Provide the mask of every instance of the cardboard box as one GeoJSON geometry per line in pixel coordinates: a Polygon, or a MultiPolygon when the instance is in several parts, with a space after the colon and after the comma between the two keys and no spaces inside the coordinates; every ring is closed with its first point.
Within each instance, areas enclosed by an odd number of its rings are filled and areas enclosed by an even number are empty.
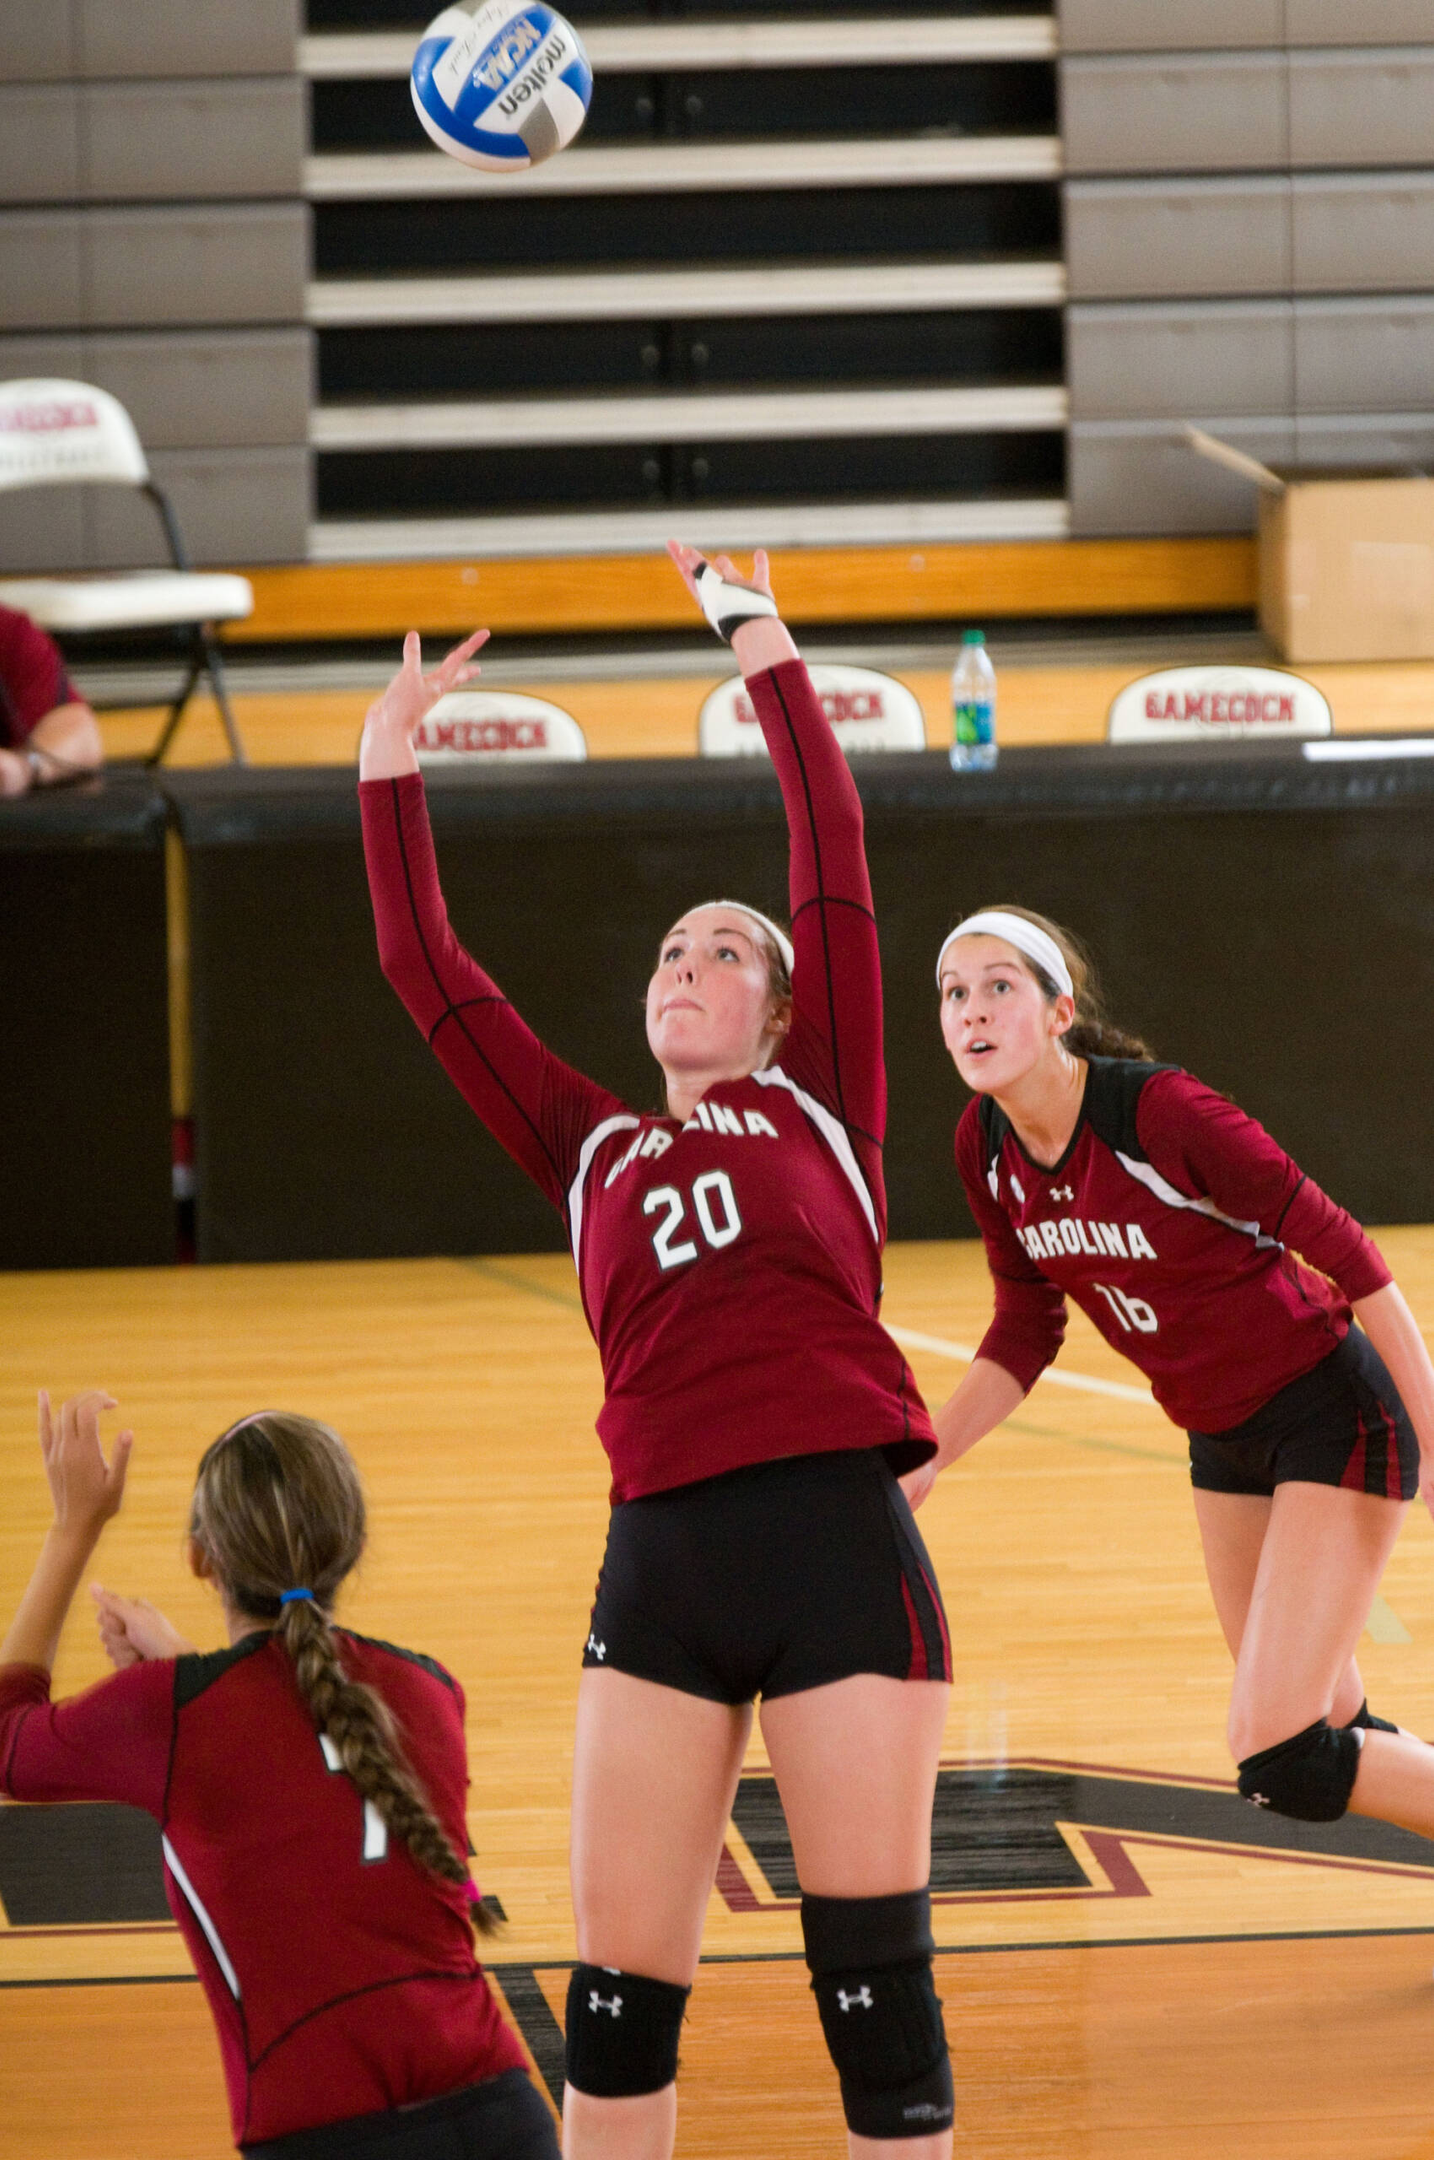
{"type": "Polygon", "coordinates": [[[1434,478],[1278,472],[1192,427],[1192,449],[1244,473],[1259,486],[1259,610],[1261,626],[1283,659],[1292,663],[1434,659],[1434,478]]]}

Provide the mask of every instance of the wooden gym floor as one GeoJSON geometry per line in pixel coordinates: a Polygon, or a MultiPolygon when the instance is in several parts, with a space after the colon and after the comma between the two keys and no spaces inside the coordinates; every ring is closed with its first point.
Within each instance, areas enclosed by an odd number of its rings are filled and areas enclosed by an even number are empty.
{"type": "MultiPolygon", "coordinates": [[[[1434,1846],[1359,1856],[1327,1840],[1294,1850],[1293,1831],[1235,1800],[1221,1735],[1228,1668],[1203,1583],[1179,1436],[1078,1314],[1056,1373],[938,1489],[921,1518],[948,1600],[956,1659],[940,1808],[939,1978],[956,2062],[959,2155],[1018,2160],[1434,2160],[1429,2041],[1434,2022],[1434,1846]]],[[[344,1610],[352,1625],[439,1655],[467,1686],[476,1864],[509,1917],[494,1965],[540,2068],[551,2070],[573,1939],[563,1866],[573,1693],[605,1521],[605,1464],[591,1429],[600,1377],[565,1259],[529,1257],[0,1277],[0,1607],[11,1608],[46,1518],[33,1427],[34,1389],[107,1384],[138,1432],[129,1503],[101,1549],[99,1579],[153,1597],[205,1646],[219,1641],[213,1607],[181,1567],[180,1536],[192,1467],[206,1441],[242,1411],[276,1402],[331,1419],[356,1449],[373,1503],[372,1547],[344,1610]]],[[[230,2149],[216,2050],[176,1932],[163,1922],[0,1925],[0,2160],[216,2160],[230,2149]]],[[[799,1929],[757,1740],[714,1893],[684,2047],[682,2160],[767,2160],[844,2152],[838,2105],[799,1957],[799,1929]]],[[[892,1249],[885,1314],[934,1400],[955,1382],[990,1304],[979,1246],[937,1243],[892,1249]]],[[[1411,1513],[1360,1651],[1373,1705],[1421,1731],[1434,1722],[1434,1528],[1411,1513]]],[[[1427,1330],[1434,1329],[1434,1230],[1401,1228],[1381,1239],[1427,1330]]],[[[80,1611],[66,1634],[57,1681],[68,1692],[102,1672],[95,1632],[80,1611]]]]}

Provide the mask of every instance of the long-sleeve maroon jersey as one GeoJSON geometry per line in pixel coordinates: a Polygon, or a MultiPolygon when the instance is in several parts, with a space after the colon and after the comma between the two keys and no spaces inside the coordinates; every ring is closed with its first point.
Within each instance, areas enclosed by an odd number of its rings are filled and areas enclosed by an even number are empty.
{"type": "Polygon", "coordinates": [[[956,1128],[956,1161],[986,1247],[996,1293],[996,1316],[979,1349],[1028,1388],[1061,1347],[1067,1296],[1073,1297],[1104,1337],[1142,1370],[1167,1415],[1185,1428],[1216,1432],[1241,1422],[1332,1351],[1350,1326],[1350,1301],[1369,1295],[1392,1279],[1380,1255],[1354,1219],[1326,1196],[1254,1120],[1182,1069],[1092,1057],[1078,1126],[1060,1163],[1050,1170],[1032,1163],[991,1097],[976,1097],[956,1128]]]}
{"type": "Polygon", "coordinates": [[[452,933],[442,899],[419,777],[362,783],[364,833],[382,966],[417,1024],[476,1114],[564,1215],[607,1388],[598,1430],[611,1462],[615,1503],[779,1456],[881,1446],[898,1472],[928,1458],[936,1442],[907,1362],[877,1320],[886,1214],[881,1162],[885,1097],[879,957],[856,788],[801,662],[792,660],[748,682],[781,785],[789,825],[794,1019],[778,1065],[711,1088],[688,1122],[638,1113],[548,1052],[452,933]]]}
{"type": "MultiPolygon", "coordinates": [[[[219,2038],[236,2143],[254,2142],[442,2095],[525,2062],[475,1960],[468,1891],[421,1870],[341,1771],[331,1770],[282,1647],[263,1631],[224,1652],[137,1664],[56,1705],[43,1668],[0,1667],[0,1790],[19,1801],[117,1801],[148,1811],[161,1825],[167,1896],[207,1995],[219,2038]]],[[[393,1711],[435,1812],[460,1852],[467,1850],[463,1694],[431,1660],[344,1632],[338,1635],[346,1672],[376,1688],[393,1711]]]]}

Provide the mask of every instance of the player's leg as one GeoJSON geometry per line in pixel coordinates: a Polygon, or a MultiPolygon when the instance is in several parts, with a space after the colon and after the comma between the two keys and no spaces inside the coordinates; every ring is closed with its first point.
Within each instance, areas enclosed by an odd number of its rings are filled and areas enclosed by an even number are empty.
{"type": "Polygon", "coordinates": [[[789,1827],[803,1897],[803,1923],[823,2025],[840,2072],[849,2120],[854,2112],[880,2134],[849,2130],[850,2153],[865,2160],[949,2160],[949,2069],[930,1969],[927,1911],[932,1805],[949,1688],[942,1681],[904,1681],[870,1673],[764,1701],[762,1728],[789,1827]],[[897,2117],[913,2122],[945,2116],[940,2128],[904,2134],[897,2117]],[[881,1981],[893,1983],[884,2000],[881,1981]]]}
{"type": "Polygon", "coordinates": [[[1336,1692],[1365,1622],[1406,1508],[1404,1502],[1328,1485],[1291,1481],[1276,1488],[1239,1653],[1228,1732],[1246,1796],[1303,1820],[1333,1820],[1349,1809],[1434,1837],[1434,1749],[1404,1732],[1336,1730],[1331,1718],[1336,1692]]]}
{"type": "Polygon", "coordinates": [[[588,1668],[581,1675],[574,1762],[570,1863],[580,1965],[570,1993],[563,2150],[568,2160],[668,2160],[675,2134],[677,2037],[685,1995],[696,1969],[702,1926],[750,1726],[751,1712],[609,1669],[588,1668]]]}
{"type": "MultiPolygon", "coordinates": [[[[1268,1495],[1208,1490],[1196,1485],[1192,1491],[1207,1577],[1221,1628],[1233,1659],[1238,1661],[1273,1503],[1268,1495]]],[[[1364,1684],[1355,1658],[1351,1655],[1336,1685],[1329,1718],[1332,1725],[1347,1725],[1359,1712],[1364,1701],[1364,1684]]]]}

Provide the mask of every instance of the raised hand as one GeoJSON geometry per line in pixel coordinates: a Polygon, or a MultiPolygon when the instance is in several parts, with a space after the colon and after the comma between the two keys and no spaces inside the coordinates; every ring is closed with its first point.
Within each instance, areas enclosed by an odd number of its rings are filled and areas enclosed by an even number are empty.
{"type": "Polygon", "coordinates": [[[107,1461],[99,1437],[100,1414],[115,1407],[115,1399],[96,1389],[67,1401],[54,1413],[47,1392],[39,1395],[39,1436],[43,1463],[54,1506],[54,1523],[45,1536],[29,1581],[0,1646],[0,1664],[31,1664],[48,1670],[52,1666],[65,1616],[103,1527],[121,1505],[133,1438],[129,1430],[119,1433],[107,1461]]]}
{"type": "Polygon", "coordinates": [[[367,711],[360,750],[360,772],[363,779],[383,778],[418,770],[411,742],[418,726],[441,697],[476,677],[480,671],[471,658],[489,638],[488,630],[478,630],[452,649],[432,672],[423,672],[419,634],[411,630],[405,638],[402,667],[367,711]]]}
{"type": "Polygon", "coordinates": [[[120,1432],[107,1462],[99,1435],[100,1414],[117,1406],[115,1399],[96,1389],[65,1401],[56,1415],[46,1391],[39,1394],[39,1436],[43,1462],[54,1505],[56,1531],[93,1539],[120,1508],[133,1440],[132,1431],[120,1432]]]}
{"type": "Polygon", "coordinates": [[[188,1653],[194,1648],[149,1600],[125,1598],[94,1583],[89,1590],[96,1607],[101,1644],[116,1670],[147,1660],[174,1658],[188,1653]]]}
{"type": "Polygon", "coordinates": [[[730,556],[721,554],[706,558],[699,549],[675,540],[668,540],[667,549],[693,598],[701,605],[696,582],[697,574],[708,561],[725,583],[743,586],[770,599],[774,598],[771,588],[768,557],[765,550],[756,549],[752,575],[745,578],[730,556]]]}

